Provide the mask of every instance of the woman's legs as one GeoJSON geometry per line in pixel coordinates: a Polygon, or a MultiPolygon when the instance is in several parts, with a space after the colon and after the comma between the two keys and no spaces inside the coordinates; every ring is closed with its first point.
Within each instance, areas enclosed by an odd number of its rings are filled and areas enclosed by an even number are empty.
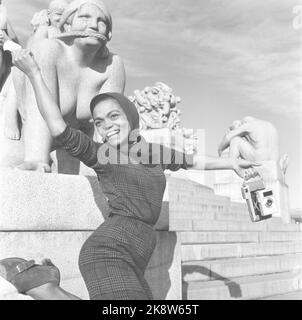
{"type": "Polygon", "coordinates": [[[95,300],[149,300],[153,299],[151,291],[147,282],[144,277],[144,272],[154,249],[156,243],[154,230],[138,220],[119,216],[111,217],[93,233],[84,244],[81,250],[79,260],[79,267],[89,293],[90,299],[95,300]]]}

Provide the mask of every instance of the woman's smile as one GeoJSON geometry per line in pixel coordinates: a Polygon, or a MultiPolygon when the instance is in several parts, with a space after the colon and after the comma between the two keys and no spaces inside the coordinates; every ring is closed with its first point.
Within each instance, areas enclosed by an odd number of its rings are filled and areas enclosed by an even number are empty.
{"type": "Polygon", "coordinates": [[[112,130],[108,132],[107,131],[106,138],[109,138],[115,135],[119,134],[120,130],[118,129],[114,130],[112,130]]]}

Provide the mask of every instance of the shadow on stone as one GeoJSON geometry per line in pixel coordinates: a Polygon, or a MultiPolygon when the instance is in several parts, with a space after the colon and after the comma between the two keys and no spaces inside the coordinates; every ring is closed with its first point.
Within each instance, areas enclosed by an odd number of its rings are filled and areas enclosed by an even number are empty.
{"type": "MultiPolygon", "coordinates": [[[[187,274],[198,273],[202,274],[208,277],[213,281],[214,280],[219,280],[224,282],[225,286],[227,286],[231,298],[238,298],[242,297],[242,292],[239,284],[225,277],[220,274],[216,273],[205,267],[192,265],[187,265],[182,267],[182,271],[183,291],[183,298],[184,300],[188,300],[188,286],[189,288],[188,282],[184,280],[187,274]]],[[[205,282],[199,282],[202,283],[208,284],[211,282],[207,281],[203,281],[205,282]]]]}
{"type": "Polygon", "coordinates": [[[179,274],[175,268],[178,268],[177,257],[175,259],[175,252],[177,241],[177,237],[175,232],[161,231],[163,232],[157,232],[157,244],[153,254],[151,258],[147,269],[145,275],[147,281],[152,291],[154,299],[159,300],[168,299],[177,296],[177,290],[181,291],[180,288],[177,288],[177,283],[179,283],[175,277],[179,274]]]}

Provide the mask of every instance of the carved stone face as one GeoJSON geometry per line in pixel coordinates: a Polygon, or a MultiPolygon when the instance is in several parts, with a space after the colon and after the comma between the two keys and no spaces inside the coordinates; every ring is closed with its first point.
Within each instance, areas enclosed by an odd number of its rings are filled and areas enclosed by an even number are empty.
{"type": "Polygon", "coordinates": [[[54,11],[50,12],[48,16],[50,23],[50,25],[54,27],[58,27],[60,21],[61,15],[62,17],[62,12],[57,11],[54,11]]]}
{"type": "Polygon", "coordinates": [[[115,146],[121,145],[127,142],[131,129],[126,115],[116,100],[111,98],[107,98],[99,102],[95,107],[93,111],[93,116],[94,122],[98,135],[102,137],[102,140],[108,142],[110,145],[115,146]]]}
{"type": "Polygon", "coordinates": [[[71,31],[88,32],[86,33],[92,34],[92,36],[80,39],[90,44],[98,44],[100,40],[96,37],[93,36],[93,33],[97,34],[97,33],[101,34],[105,36],[107,35],[107,29],[106,20],[104,14],[96,5],[87,3],[82,5],[77,12],[74,17],[71,26],[71,31]]]}
{"type": "Polygon", "coordinates": [[[233,130],[239,128],[242,124],[243,123],[239,120],[237,120],[233,121],[233,122],[229,128],[231,130],[233,130]]]}
{"type": "Polygon", "coordinates": [[[48,13],[48,18],[51,26],[56,27],[58,27],[60,20],[65,8],[67,7],[68,3],[67,1],[63,0],[54,0],[49,4],[48,13]]]}

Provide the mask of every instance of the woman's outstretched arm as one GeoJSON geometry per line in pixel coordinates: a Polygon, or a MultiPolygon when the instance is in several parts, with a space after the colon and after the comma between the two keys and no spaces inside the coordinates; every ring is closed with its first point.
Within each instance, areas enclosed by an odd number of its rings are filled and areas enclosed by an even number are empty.
{"type": "Polygon", "coordinates": [[[37,103],[39,110],[47,125],[52,136],[56,137],[60,135],[65,129],[67,125],[66,124],[61,113],[60,109],[47,86],[44,81],[39,67],[35,60],[33,54],[28,50],[23,49],[12,52],[13,64],[17,67],[27,75],[33,87],[37,103]]]}
{"type": "Polygon", "coordinates": [[[200,155],[193,155],[193,162],[192,169],[203,170],[221,170],[225,169],[234,170],[240,177],[244,178],[244,171],[247,169],[251,170],[246,172],[248,174],[254,174],[252,168],[256,166],[260,166],[260,164],[250,161],[242,159],[226,158],[219,158],[200,155]]]}

